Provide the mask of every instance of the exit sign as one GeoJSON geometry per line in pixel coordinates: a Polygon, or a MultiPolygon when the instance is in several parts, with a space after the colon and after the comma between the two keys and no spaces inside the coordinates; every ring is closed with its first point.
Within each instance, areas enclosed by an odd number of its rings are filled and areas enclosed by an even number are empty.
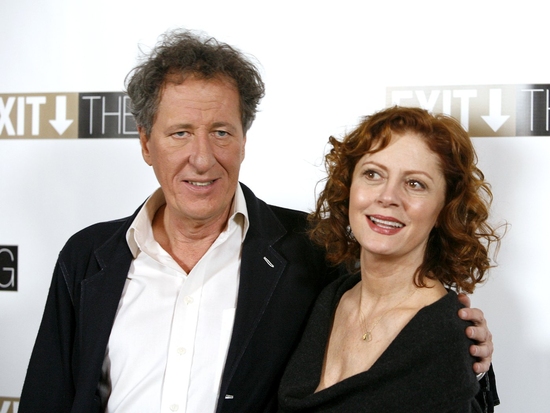
{"type": "Polygon", "coordinates": [[[457,118],[472,137],[485,137],[500,136],[504,137],[525,136],[550,136],[550,85],[546,84],[523,85],[434,86],[422,87],[387,87],[387,105],[413,106],[421,107],[435,113],[443,113],[457,118]]]}
{"type": "Polygon", "coordinates": [[[97,92],[89,93],[5,94],[0,94],[0,138],[9,139],[42,138],[48,139],[57,138],[117,138],[138,137],[136,125],[130,110],[130,99],[122,92],[97,92]]]}

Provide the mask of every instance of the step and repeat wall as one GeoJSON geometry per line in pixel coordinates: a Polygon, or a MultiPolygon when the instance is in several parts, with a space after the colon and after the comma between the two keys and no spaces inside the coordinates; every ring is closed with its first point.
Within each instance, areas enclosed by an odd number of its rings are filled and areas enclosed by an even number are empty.
{"type": "Polygon", "coordinates": [[[417,106],[454,115],[472,135],[479,157],[479,165],[494,188],[493,222],[509,224],[498,258],[498,267],[491,271],[489,281],[472,295],[473,305],[483,309],[494,337],[494,363],[501,402],[499,413],[547,413],[543,400],[550,385],[550,271],[546,260],[550,255],[548,208],[550,199],[550,78],[544,5],[528,0],[505,5],[497,1],[467,2],[417,1],[378,2],[342,1],[335,3],[312,1],[282,1],[265,4],[244,0],[199,2],[164,0],[153,2],[137,0],[105,1],[7,0],[0,3],[0,263],[0,413],[16,413],[27,364],[40,321],[56,256],[69,236],[89,224],[130,215],[158,186],[151,169],[142,161],[136,130],[124,91],[124,77],[166,30],[181,27],[204,32],[247,52],[260,67],[268,90],[255,123],[248,134],[246,156],[240,178],[267,202],[307,211],[313,208],[318,181],[324,176],[322,161],[329,135],[341,136],[363,116],[393,104],[417,106]]]}

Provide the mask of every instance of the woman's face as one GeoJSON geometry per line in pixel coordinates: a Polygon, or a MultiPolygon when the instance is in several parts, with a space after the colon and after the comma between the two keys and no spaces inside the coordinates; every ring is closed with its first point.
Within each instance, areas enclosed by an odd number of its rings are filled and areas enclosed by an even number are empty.
{"type": "Polygon", "coordinates": [[[429,235],[436,222],[445,200],[445,181],[438,156],[428,148],[422,137],[413,133],[406,133],[402,135],[394,135],[389,145],[381,151],[371,154],[366,154],[359,160],[354,169],[350,191],[349,216],[351,228],[355,237],[361,246],[361,258],[373,257],[380,258],[403,259],[415,265],[421,265],[429,235]]]}

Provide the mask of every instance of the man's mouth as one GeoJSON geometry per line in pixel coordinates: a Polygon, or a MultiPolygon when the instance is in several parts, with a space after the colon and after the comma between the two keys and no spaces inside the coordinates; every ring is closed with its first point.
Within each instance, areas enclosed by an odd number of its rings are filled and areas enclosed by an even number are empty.
{"type": "Polygon", "coordinates": [[[192,181],[186,181],[190,184],[194,186],[200,187],[204,187],[210,185],[215,181],[213,180],[204,182],[192,181]]]}

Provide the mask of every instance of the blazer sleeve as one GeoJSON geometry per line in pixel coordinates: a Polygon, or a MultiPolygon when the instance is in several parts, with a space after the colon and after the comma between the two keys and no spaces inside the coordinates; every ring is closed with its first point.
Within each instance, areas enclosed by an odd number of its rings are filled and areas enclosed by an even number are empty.
{"type": "Polygon", "coordinates": [[[70,412],[75,392],[71,368],[71,355],[73,351],[75,324],[73,301],[63,275],[63,264],[59,259],[55,267],[42,319],[25,378],[19,408],[19,413],[25,413],[70,412]]]}
{"type": "Polygon", "coordinates": [[[489,370],[479,382],[480,386],[480,390],[476,396],[476,399],[482,408],[483,413],[494,413],[494,407],[500,404],[500,402],[496,387],[496,378],[494,372],[492,364],[489,370]]]}

